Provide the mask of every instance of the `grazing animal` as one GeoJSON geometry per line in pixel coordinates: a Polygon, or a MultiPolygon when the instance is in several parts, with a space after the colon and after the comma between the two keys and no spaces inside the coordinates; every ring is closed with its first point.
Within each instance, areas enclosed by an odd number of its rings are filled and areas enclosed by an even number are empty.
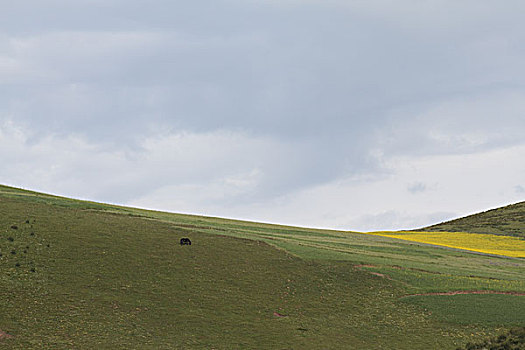
{"type": "Polygon", "coordinates": [[[180,244],[181,246],[184,245],[191,245],[191,240],[188,238],[181,238],[180,240],[180,244]]]}

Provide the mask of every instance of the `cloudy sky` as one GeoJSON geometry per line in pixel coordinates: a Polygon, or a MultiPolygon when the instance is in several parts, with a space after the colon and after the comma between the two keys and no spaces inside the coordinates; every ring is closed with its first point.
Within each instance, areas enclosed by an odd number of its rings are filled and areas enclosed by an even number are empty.
{"type": "Polygon", "coordinates": [[[415,228],[525,199],[525,2],[477,0],[192,0],[32,0],[0,2],[0,183],[78,198],[164,210],[296,225],[354,230],[415,228]]]}

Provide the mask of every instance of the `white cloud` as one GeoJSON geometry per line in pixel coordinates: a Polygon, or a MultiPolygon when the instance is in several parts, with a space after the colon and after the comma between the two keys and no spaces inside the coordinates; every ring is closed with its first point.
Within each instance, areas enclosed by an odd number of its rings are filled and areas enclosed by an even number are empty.
{"type": "Polygon", "coordinates": [[[301,174],[294,165],[285,164],[293,147],[271,139],[259,138],[240,132],[221,131],[201,134],[165,132],[155,137],[142,139],[140,151],[121,149],[108,150],[101,144],[91,143],[79,136],[48,136],[30,143],[33,131],[8,120],[0,126],[0,157],[6,166],[0,177],[0,182],[53,193],[156,209],[308,226],[360,230],[402,229],[419,227],[524,199],[520,188],[525,172],[525,146],[521,145],[465,155],[399,156],[381,159],[388,172],[348,177],[320,185],[290,190],[264,197],[260,192],[271,192],[279,173],[301,182],[301,174]]]}
{"type": "MultiPolygon", "coordinates": [[[[161,209],[149,199],[170,190],[174,198],[181,198],[175,191],[182,191],[184,200],[194,204],[197,197],[202,208],[211,202],[224,201],[225,204],[239,197],[253,195],[256,190],[269,185],[267,172],[279,161],[270,155],[285,150],[286,146],[270,139],[257,138],[241,132],[220,131],[199,134],[186,132],[180,133],[166,132],[142,139],[139,149],[107,149],[104,144],[92,143],[80,136],[49,135],[30,142],[36,132],[8,120],[0,126],[0,157],[8,165],[0,177],[0,182],[15,184],[12,179],[26,187],[54,193],[115,202],[129,202],[161,209]],[[190,195],[189,188],[195,190],[195,195],[190,195]]],[[[197,205],[187,208],[177,207],[181,210],[196,210],[197,205]]],[[[174,209],[171,205],[165,209],[174,209]]]]}
{"type": "Polygon", "coordinates": [[[232,217],[236,213],[242,217],[265,221],[285,223],[308,226],[367,231],[374,230],[391,230],[416,228],[523,200],[523,194],[515,191],[515,184],[523,180],[525,172],[525,146],[515,146],[507,148],[466,155],[408,156],[390,158],[384,163],[391,171],[386,175],[375,177],[356,177],[337,181],[304,190],[294,194],[251,206],[227,208],[215,208],[220,214],[232,217]],[[415,183],[424,183],[431,188],[415,196],[407,191],[407,187],[415,183]]]}

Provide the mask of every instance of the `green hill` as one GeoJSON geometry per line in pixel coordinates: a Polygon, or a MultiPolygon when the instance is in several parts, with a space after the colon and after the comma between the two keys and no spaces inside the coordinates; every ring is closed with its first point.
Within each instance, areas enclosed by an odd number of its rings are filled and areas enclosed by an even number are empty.
{"type": "Polygon", "coordinates": [[[495,234],[521,237],[525,237],[525,201],[490,210],[480,213],[457,219],[434,225],[420,229],[419,231],[436,231],[465,232],[495,234]]]}
{"type": "Polygon", "coordinates": [[[493,336],[525,323],[525,259],[508,259],[422,245],[395,239],[359,233],[301,228],[143,210],[69,199],[0,186],[0,348],[13,349],[364,349],[454,349],[481,338],[493,336]],[[192,246],[178,244],[181,237],[191,238],[192,246]],[[452,293],[460,291],[481,291],[485,294],[452,293]]]}

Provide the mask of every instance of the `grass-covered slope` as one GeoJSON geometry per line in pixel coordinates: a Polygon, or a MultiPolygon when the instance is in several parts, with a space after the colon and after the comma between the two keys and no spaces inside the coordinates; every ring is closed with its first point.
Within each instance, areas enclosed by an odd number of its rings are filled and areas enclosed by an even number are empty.
{"type": "Polygon", "coordinates": [[[525,324],[525,297],[514,294],[525,293],[524,260],[498,258],[418,245],[402,240],[356,233],[307,229],[141,210],[68,199],[0,186],[0,347],[11,349],[51,348],[56,349],[234,349],[238,348],[289,349],[453,349],[475,339],[496,334],[511,327],[525,324]],[[423,295],[429,293],[460,290],[482,290],[507,294],[460,295],[449,319],[443,311],[455,296],[423,295]],[[191,237],[192,246],[179,246],[180,237],[191,237]]]}
{"type": "Polygon", "coordinates": [[[495,209],[434,225],[420,229],[420,231],[437,231],[460,232],[467,232],[505,235],[521,237],[525,237],[525,201],[495,209]]]}

